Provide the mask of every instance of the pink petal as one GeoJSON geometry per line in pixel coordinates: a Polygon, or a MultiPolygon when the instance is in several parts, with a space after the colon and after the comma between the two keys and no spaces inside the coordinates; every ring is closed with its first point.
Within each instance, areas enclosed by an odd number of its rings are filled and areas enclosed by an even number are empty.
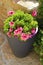
{"type": "Polygon", "coordinates": [[[12,21],[13,22],[9,22],[10,27],[14,26],[14,22],[12,21]]]}
{"type": "Polygon", "coordinates": [[[10,27],[9,32],[12,32],[14,30],[11,28],[10,27]]]}
{"type": "Polygon", "coordinates": [[[14,35],[20,35],[21,33],[21,31],[15,30],[14,33],[14,35]]]}
{"type": "Polygon", "coordinates": [[[10,16],[15,13],[14,12],[14,11],[10,11],[6,14],[9,16],[10,16]]]}
{"type": "Polygon", "coordinates": [[[9,32],[7,32],[8,37],[11,37],[11,33],[9,32]]]}
{"type": "Polygon", "coordinates": [[[23,28],[21,27],[16,30],[20,31],[23,31],[23,28]]]}
{"type": "Polygon", "coordinates": [[[23,29],[24,28],[20,27],[18,28],[14,31],[14,35],[20,35],[22,33],[23,29]]]}
{"type": "Polygon", "coordinates": [[[32,34],[28,34],[28,38],[32,38],[32,34]]]}
{"type": "Polygon", "coordinates": [[[26,40],[28,39],[28,35],[24,33],[22,33],[21,36],[21,40],[27,41],[26,40]]]}
{"type": "Polygon", "coordinates": [[[31,32],[32,33],[34,34],[36,31],[35,29],[32,29],[31,32]]]}
{"type": "Polygon", "coordinates": [[[34,10],[33,9],[32,16],[37,16],[37,12],[38,11],[34,10]]]}
{"type": "Polygon", "coordinates": [[[18,31],[16,29],[14,32],[14,35],[18,35],[18,31]]]}

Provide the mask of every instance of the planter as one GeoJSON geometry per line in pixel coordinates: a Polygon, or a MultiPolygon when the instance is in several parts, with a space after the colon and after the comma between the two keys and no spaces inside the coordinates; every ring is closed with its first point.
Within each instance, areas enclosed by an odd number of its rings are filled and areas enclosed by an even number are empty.
{"type": "Polygon", "coordinates": [[[33,45],[35,39],[35,37],[38,30],[38,22],[36,20],[34,20],[34,17],[31,14],[25,13],[23,11],[19,10],[14,13],[14,11],[10,11],[8,12],[8,16],[11,16],[6,19],[4,23],[4,31],[6,33],[9,43],[13,52],[17,57],[24,57],[27,56],[28,53],[32,50],[33,47],[32,45],[33,45]],[[18,39],[21,39],[21,40],[18,39]],[[21,41],[21,40],[23,40],[21,41]],[[13,13],[13,14],[12,13],[13,13]],[[34,25],[33,25],[34,24],[34,25]],[[36,28],[37,27],[37,28],[36,28]]]}
{"type": "MultiPolygon", "coordinates": [[[[13,38],[11,38],[7,37],[9,42],[9,44],[15,56],[16,55],[18,57],[23,57],[27,56],[30,52],[32,50],[33,46],[32,46],[35,40],[35,36],[37,35],[34,35],[34,36],[26,41],[20,41],[17,37],[13,38]]],[[[36,32],[36,34],[38,30],[37,28],[36,32]]]]}

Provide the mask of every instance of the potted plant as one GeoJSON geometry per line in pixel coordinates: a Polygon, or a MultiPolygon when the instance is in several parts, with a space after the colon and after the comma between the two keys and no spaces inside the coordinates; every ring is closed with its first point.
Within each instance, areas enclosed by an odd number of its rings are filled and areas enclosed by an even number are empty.
{"type": "Polygon", "coordinates": [[[29,51],[31,51],[32,50],[32,47],[33,47],[32,44],[34,43],[35,37],[36,35],[38,30],[38,24],[37,21],[33,17],[31,14],[25,13],[23,11],[20,11],[20,10],[17,11],[15,13],[10,11],[8,14],[10,14],[8,15],[9,17],[4,21],[4,31],[6,33],[9,43],[10,44],[11,48],[15,55],[18,57],[25,57],[29,53],[29,51]],[[13,15],[11,15],[13,13],[13,15]],[[10,16],[9,15],[10,15],[10,16]]]}

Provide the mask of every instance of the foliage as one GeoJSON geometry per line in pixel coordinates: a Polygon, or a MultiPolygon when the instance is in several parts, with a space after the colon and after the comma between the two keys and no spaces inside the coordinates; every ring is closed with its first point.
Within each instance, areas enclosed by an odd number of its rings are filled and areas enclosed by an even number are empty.
{"type": "Polygon", "coordinates": [[[22,11],[19,10],[17,11],[12,15],[5,20],[4,23],[4,31],[5,33],[9,32],[9,28],[10,30],[10,32],[12,27],[13,31],[11,33],[15,34],[14,33],[14,30],[17,30],[17,28],[22,27],[23,29],[22,33],[31,33],[31,29],[35,28],[35,30],[37,26],[38,28],[38,24],[36,20],[35,22],[35,20],[31,14],[25,13],[22,11]],[[33,26],[33,24],[34,24],[34,25],[33,26]],[[11,25],[12,25],[13,26],[11,26],[11,25]]]}
{"type": "Polygon", "coordinates": [[[38,14],[39,17],[43,18],[43,0],[38,0],[39,3],[38,14]]]}
{"type": "Polygon", "coordinates": [[[34,46],[34,48],[35,52],[39,55],[40,59],[40,60],[42,64],[43,65],[43,30],[39,30],[39,32],[36,38],[36,41],[33,46],[34,46]]]}

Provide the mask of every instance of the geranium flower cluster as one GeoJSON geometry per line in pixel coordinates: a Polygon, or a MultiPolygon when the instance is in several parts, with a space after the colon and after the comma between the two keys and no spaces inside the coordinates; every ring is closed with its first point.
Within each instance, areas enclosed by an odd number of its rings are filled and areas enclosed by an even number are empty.
{"type": "Polygon", "coordinates": [[[5,22],[4,22],[4,30],[6,33],[8,37],[12,37],[13,36],[13,37],[17,37],[20,38],[21,40],[26,41],[27,39],[32,38],[32,36],[35,34],[36,31],[36,28],[38,25],[37,21],[35,21],[32,15],[36,15],[36,12],[33,12],[33,14],[31,15],[32,14],[24,13],[23,11],[20,11],[20,10],[14,13],[14,11],[10,11],[8,12],[8,16],[10,16],[7,20],[5,20],[5,22]],[[35,13],[35,14],[34,13],[35,13]]]}

